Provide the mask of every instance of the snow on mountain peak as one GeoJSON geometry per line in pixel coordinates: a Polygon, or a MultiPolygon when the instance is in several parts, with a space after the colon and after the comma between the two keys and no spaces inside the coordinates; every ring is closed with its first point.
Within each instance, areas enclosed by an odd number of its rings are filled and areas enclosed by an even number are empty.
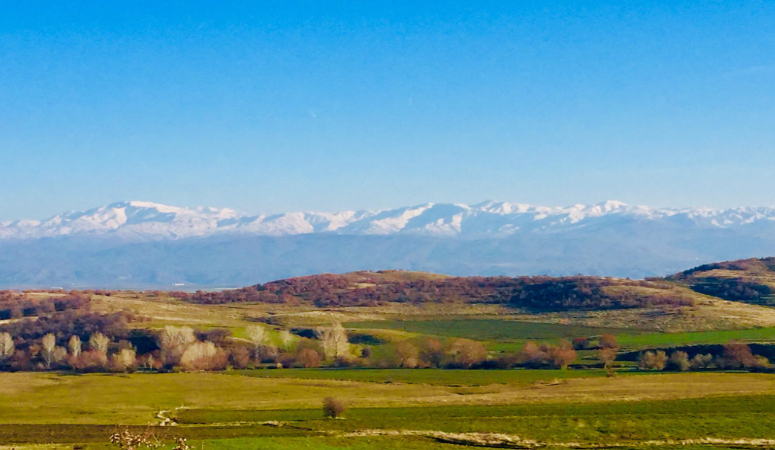
{"type": "Polygon", "coordinates": [[[629,205],[619,201],[611,200],[592,205],[578,204],[566,207],[533,206],[528,204],[488,201],[473,205],[428,203],[414,206],[374,211],[310,212],[294,212],[272,215],[248,216],[227,208],[199,207],[192,208],[171,206],[145,201],[124,201],[88,210],[57,215],[43,221],[14,221],[0,223],[0,238],[28,239],[68,235],[105,235],[126,238],[179,238],[210,235],[218,233],[235,233],[272,236],[324,233],[372,235],[412,234],[445,237],[459,236],[482,237],[500,237],[522,232],[556,231],[602,220],[622,218],[645,221],[678,220],[694,226],[723,228],[748,225],[761,221],[768,223],[775,221],[775,208],[752,207],[717,210],[702,208],[685,209],[655,208],[629,205]]]}

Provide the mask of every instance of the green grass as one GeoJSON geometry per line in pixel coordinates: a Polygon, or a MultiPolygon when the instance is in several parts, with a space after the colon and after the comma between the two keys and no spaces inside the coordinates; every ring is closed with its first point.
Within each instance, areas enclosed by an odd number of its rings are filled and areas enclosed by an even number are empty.
{"type": "Polygon", "coordinates": [[[305,379],[336,380],[378,383],[391,383],[424,384],[450,386],[480,386],[494,384],[513,384],[524,385],[563,379],[605,377],[605,370],[453,370],[431,369],[297,369],[265,370],[243,370],[230,372],[231,374],[262,378],[305,379]]]}
{"type": "Polygon", "coordinates": [[[615,328],[587,327],[583,326],[537,323],[492,319],[454,319],[450,320],[399,320],[356,322],[346,323],[345,327],[352,329],[389,329],[435,336],[448,337],[456,337],[487,341],[509,341],[570,339],[578,337],[586,337],[606,334],[639,333],[635,331],[615,328]]]}
{"type": "Polygon", "coordinates": [[[304,437],[272,438],[252,439],[248,438],[242,439],[226,439],[195,441],[188,442],[195,448],[204,448],[208,450],[243,450],[248,449],[277,450],[298,450],[302,449],[311,450],[459,450],[464,447],[457,445],[438,443],[423,437],[358,437],[346,438],[325,436],[327,437],[304,437]]]}
{"type": "Polygon", "coordinates": [[[138,431],[158,422],[154,414],[162,408],[181,421],[179,427],[156,429],[161,435],[186,437],[196,448],[233,450],[259,448],[308,449],[427,449],[456,448],[427,437],[401,434],[386,436],[349,436],[341,434],[371,429],[449,432],[505,433],[548,442],[634,443],[650,439],[687,439],[709,436],[731,438],[774,438],[775,430],[775,378],[770,374],[726,373],[643,374],[605,379],[601,371],[558,371],[538,370],[466,371],[427,369],[385,370],[363,369],[259,370],[212,373],[156,374],[92,374],[79,376],[51,373],[0,373],[0,442],[25,450],[39,444],[86,443],[89,449],[106,449],[109,434],[132,424],[138,431]],[[322,418],[321,401],[326,396],[338,397],[351,407],[342,421],[322,418]],[[283,428],[260,424],[268,420],[285,422],[283,428]]]}
{"type": "Polygon", "coordinates": [[[667,347],[700,344],[723,344],[733,340],[764,342],[775,341],[775,327],[765,327],[752,329],[698,332],[668,333],[628,334],[617,335],[618,343],[625,348],[636,349],[652,347],[667,347]]]}
{"type": "Polygon", "coordinates": [[[440,406],[429,408],[366,408],[347,411],[344,420],[325,419],[319,410],[263,411],[187,410],[178,415],[181,423],[261,422],[271,420],[284,421],[293,426],[319,430],[355,431],[366,429],[405,430],[427,430],[457,433],[480,432],[506,433],[543,441],[559,441],[578,440],[588,442],[609,442],[613,440],[694,439],[705,437],[734,438],[771,438],[775,420],[775,396],[747,396],[656,401],[498,406],[440,406]]]}

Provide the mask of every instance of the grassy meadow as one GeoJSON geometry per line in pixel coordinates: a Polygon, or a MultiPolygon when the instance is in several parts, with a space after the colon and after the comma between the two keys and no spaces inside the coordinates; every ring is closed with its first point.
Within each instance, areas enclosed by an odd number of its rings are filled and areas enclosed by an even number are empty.
{"type": "Polygon", "coordinates": [[[728,373],[645,374],[607,378],[598,372],[525,370],[493,371],[469,371],[465,374],[436,369],[416,370],[262,370],[215,373],[79,375],[49,373],[0,374],[0,440],[17,448],[38,448],[80,444],[90,448],[106,448],[106,436],[119,429],[145,430],[167,416],[175,420],[177,427],[154,427],[159,436],[185,436],[193,445],[219,449],[260,448],[315,448],[375,449],[380,448],[460,448],[453,439],[476,440],[493,433],[551,446],[628,444],[633,447],[658,445],[709,438],[726,441],[770,439],[775,422],[775,378],[768,374],[728,373]],[[337,396],[349,406],[342,419],[324,419],[320,405],[325,396],[337,396]]]}
{"type": "MultiPolygon", "coordinates": [[[[194,449],[446,449],[467,448],[772,448],[775,440],[775,374],[726,371],[682,373],[636,371],[622,363],[613,374],[599,368],[581,368],[599,364],[596,350],[579,351],[577,366],[564,370],[494,370],[338,368],[261,368],[218,372],[82,374],[64,372],[0,373],[0,449],[108,449],[110,434],[127,429],[140,433],[151,430],[171,448],[174,437],[185,437],[194,449]],[[348,407],[342,419],[324,418],[321,405],[325,397],[336,397],[348,407]]],[[[121,293],[93,296],[92,309],[99,312],[133,311],[143,319],[130,323],[130,327],[157,330],[169,325],[228,329],[235,340],[245,340],[248,326],[261,322],[270,342],[278,343],[279,329],[304,329],[340,321],[350,334],[377,347],[422,337],[471,339],[483,343],[491,356],[519,350],[527,341],[551,342],[582,337],[594,339],[603,334],[615,334],[622,351],[727,342],[733,340],[765,343],[775,341],[775,326],[726,327],[727,319],[717,321],[712,329],[689,326],[719,307],[716,302],[706,308],[669,310],[656,315],[652,310],[629,310],[571,315],[529,314],[495,305],[400,305],[330,308],[247,303],[214,305],[189,304],[162,293],[121,293]],[[664,331],[665,320],[682,325],[671,332],[664,331]],[[627,326],[639,312],[641,319],[637,327],[627,326]]],[[[353,344],[354,353],[365,344],[353,344]]]]}

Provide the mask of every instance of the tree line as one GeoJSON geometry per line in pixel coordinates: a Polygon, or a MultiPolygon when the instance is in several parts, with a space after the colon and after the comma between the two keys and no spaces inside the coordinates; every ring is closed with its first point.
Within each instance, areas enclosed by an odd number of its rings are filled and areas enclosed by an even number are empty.
{"type": "Polygon", "coordinates": [[[328,274],[294,278],[238,289],[214,292],[199,291],[194,293],[174,292],[170,294],[188,302],[203,304],[215,304],[247,302],[292,304],[311,304],[320,307],[355,306],[376,306],[391,303],[447,303],[452,302],[504,304],[541,311],[590,310],[632,308],[658,305],[691,306],[695,303],[692,298],[678,290],[673,284],[660,279],[632,280],[586,276],[560,277],[556,278],[543,276],[527,277],[448,277],[405,280],[401,278],[385,276],[385,272],[358,272],[356,277],[352,274],[338,275],[328,274]],[[646,287],[662,291],[660,295],[643,294],[635,290],[605,288],[618,286],[646,287]]]}

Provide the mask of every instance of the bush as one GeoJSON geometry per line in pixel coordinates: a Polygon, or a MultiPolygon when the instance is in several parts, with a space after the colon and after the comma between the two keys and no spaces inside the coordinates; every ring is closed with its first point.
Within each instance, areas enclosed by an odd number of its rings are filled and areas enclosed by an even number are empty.
{"type": "Polygon", "coordinates": [[[298,364],[305,368],[314,368],[319,367],[321,363],[321,359],[320,354],[316,351],[310,348],[303,348],[298,352],[296,356],[296,360],[298,364]]]}
{"type": "Polygon", "coordinates": [[[591,344],[589,340],[584,337],[581,337],[573,339],[572,344],[574,350],[586,350],[590,348],[591,348],[591,344]]]}
{"type": "Polygon", "coordinates": [[[339,418],[346,411],[346,407],[343,402],[333,397],[326,397],[323,402],[323,409],[325,417],[334,418],[339,418]]]}
{"type": "Polygon", "coordinates": [[[639,368],[646,370],[662,370],[665,368],[667,361],[667,357],[664,351],[659,350],[655,352],[649,351],[642,354],[639,360],[639,368]]]}
{"type": "Polygon", "coordinates": [[[691,359],[690,366],[692,370],[706,369],[712,367],[714,358],[711,354],[697,354],[691,359]]]}
{"type": "Polygon", "coordinates": [[[598,341],[600,348],[607,349],[617,349],[619,348],[617,340],[615,336],[611,334],[605,334],[601,335],[598,341]]]}
{"type": "Polygon", "coordinates": [[[691,364],[688,357],[687,353],[683,351],[674,351],[670,356],[668,363],[668,367],[670,370],[681,371],[686,371],[691,368],[691,364]]]}
{"type": "Polygon", "coordinates": [[[603,363],[605,368],[610,368],[617,356],[616,350],[611,348],[603,348],[598,351],[598,357],[603,363]]]}

